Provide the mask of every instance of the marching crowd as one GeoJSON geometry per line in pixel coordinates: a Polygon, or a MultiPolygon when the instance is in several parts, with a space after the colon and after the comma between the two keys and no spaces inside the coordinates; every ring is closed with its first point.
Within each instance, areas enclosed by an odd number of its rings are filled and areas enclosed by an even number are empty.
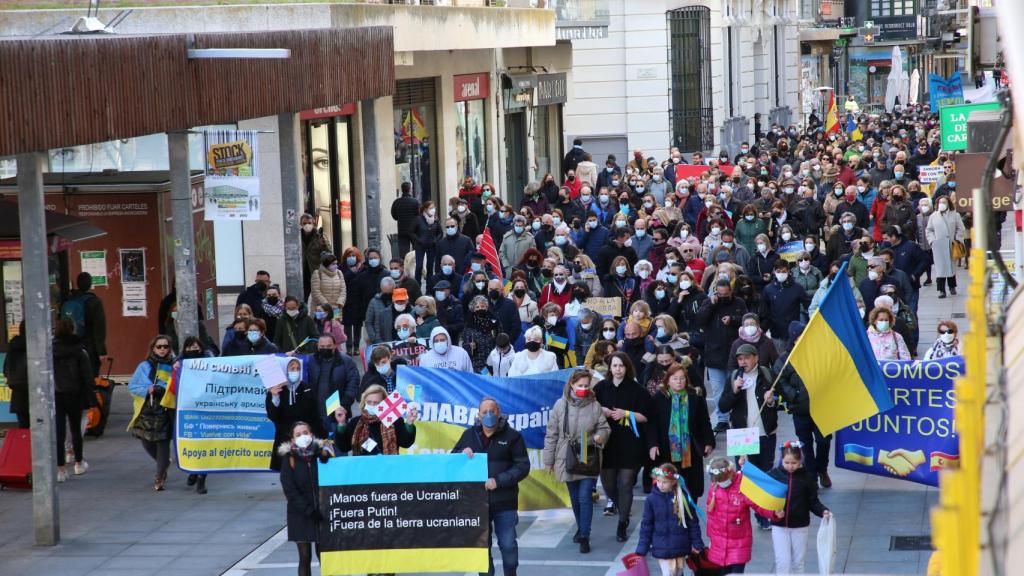
{"type": "MultiPolygon", "coordinates": [[[[760,527],[772,530],[777,573],[802,572],[809,514],[830,515],[816,494],[832,485],[827,468],[831,437],[820,435],[809,412],[806,388],[785,359],[833,282],[850,282],[877,359],[940,358],[960,354],[956,324],[940,322],[934,344],[920,356],[917,309],[921,290],[934,283],[940,299],[957,292],[955,268],[968,256],[970,218],[955,211],[956,156],[940,149],[937,117],[918,105],[897,113],[856,116],[857,131],[827,133],[813,118],[806,131],[776,125],[734,154],[684,156],[676,150],[660,162],[637,149],[624,165],[610,154],[600,167],[576,140],[559,171],[527,185],[518,206],[503,200],[496,186],[466,178],[445,208],[414,198],[407,183],[390,211],[398,226],[399,255],[385,262],[379,248],[344,247],[337,256],[308,214],[301,216],[305,293],[285,295],[265,271],[239,296],[234,317],[223,335],[193,334],[179,342],[173,293],[161,308],[159,332],[128,384],[137,406],[130,430],[156,463],[155,490],[165,489],[174,409],[160,405],[172,365],[181,358],[309,352],[306,369],[288,367],[288,382],[267,392],[267,413],[277,429],[273,468],[279,472],[288,503],[289,539],[298,543],[301,574],[308,574],[320,515],[315,503],[316,459],[341,454],[393,454],[415,442],[416,413],[388,428],[365,410],[396,389],[396,368],[406,362],[394,348],[403,342],[425,344],[418,365],[500,376],[518,376],[576,367],[551,413],[542,462],[567,487],[578,528],[575,539],[582,554],[590,551],[591,521],[598,479],[605,495],[604,514],[618,518],[616,539],[626,542],[638,474],[646,492],[637,553],[657,557],[665,574],[681,574],[684,559],[712,562],[726,573],[740,573],[751,557],[751,509],[760,527]],[[731,458],[709,458],[723,432],[729,428],[759,428],[760,452],[749,461],[793,488],[782,513],[759,509],[738,491],[740,474],[731,458]],[[798,439],[776,447],[777,422],[781,411],[791,413],[798,439]],[[615,298],[619,309],[602,315],[587,306],[591,298],[615,298]],[[937,183],[921,184],[918,170],[936,164],[945,170],[937,183]],[[325,400],[337,390],[342,405],[330,419],[321,417],[325,400]],[[703,555],[702,521],[711,542],[703,555]],[[352,358],[363,353],[365,372],[352,358]]],[[[530,471],[524,445],[493,399],[482,401],[479,421],[453,449],[489,453],[491,522],[507,576],[516,573],[516,485],[530,471]]],[[[68,378],[95,371],[73,325],[60,324],[56,339],[80,365],[68,378]]],[[[4,369],[14,393],[11,411],[27,412],[17,337],[4,369]]],[[[79,403],[68,402],[64,411],[74,440],[72,456],[83,468],[79,403]]],[[[64,389],[87,397],[88,378],[64,389]]],[[[205,494],[207,478],[193,475],[188,481],[205,494]]]]}

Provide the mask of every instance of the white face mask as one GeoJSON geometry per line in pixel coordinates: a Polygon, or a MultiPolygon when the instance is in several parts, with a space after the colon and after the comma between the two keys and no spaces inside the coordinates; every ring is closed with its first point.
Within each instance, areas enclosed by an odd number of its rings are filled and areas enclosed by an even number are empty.
{"type": "Polygon", "coordinates": [[[788,273],[784,272],[776,272],[775,275],[777,281],[781,283],[786,281],[788,277],[788,273]]]}
{"type": "Polygon", "coordinates": [[[810,267],[810,263],[809,261],[801,260],[798,265],[800,269],[805,271],[809,269],[810,267]]]}
{"type": "Polygon", "coordinates": [[[383,376],[389,375],[391,368],[390,363],[384,363],[376,366],[377,372],[383,376]]]}
{"type": "Polygon", "coordinates": [[[682,290],[689,290],[692,286],[692,282],[688,280],[682,280],[684,281],[680,281],[679,285],[682,290]]]}
{"type": "Polygon", "coordinates": [[[809,252],[813,251],[816,247],[814,244],[810,243],[805,243],[805,250],[809,252]]]}
{"type": "Polygon", "coordinates": [[[746,336],[751,337],[755,336],[759,327],[752,325],[747,325],[742,328],[746,336]]]}
{"type": "Polygon", "coordinates": [[[788,232],[785,232],[781,234],[781,236],[782,240],[786,242],[790,241],[792,237],[792,234],[788,232]]]}
{"type": "Polygon", "coordinates": [[[549,325],[554,326],[557,322],[559,318],[557,315],[548,315],[547,320],[549,325]]]}
{"type": "Polygon", "coordinates": [[[299,310],[297,309],[288,309],[287,311],[286,309],[286,314],[290,317],[294,318],[299,314],[299,310]]]}
{"type": "Polygon", "coordinates": [[[299,447],[304,449],[309,447],[312,443],[313,439],[312,435],[308,434],[303,434],[295,438],[294,443],[299,447]]]}
{"type": "Polygon", "coordinates": [[[591,323],[580,323],[580,325],[581,329],[585,331],[589,331],[591,328],[593,324],[591,323]]]}
{"type": "Polygon", "coordinates": [[[304,224],[302,227],[303,231],[307,233],[311,233],[315,227],[311,224],[304,224]]]}
{"type": "Polygon", "coordinates": [[[947,344],[951,344],[955,339],[957,335],[951,333],[940,334],[939,338],[943,343],[947,344]]]}
{"type": "Polygon", "coordinates": [[[445,354],[448,350],[448,342],[446,341],[434,342],[433,349],[439,354],[445,354]]]}
{"type": "Polygon", "coordinates": [[[757,251],[763,254],[767,252],[768,248],[766,244],[761,243],[757,243],[757,251]]]}
{"type": "Polygon", "coordinates": [[[602,332],[603,337],[607,340],[614,340],[615,335],[615,331],[613,330],[606,330],[602,332]]]}
{"type": "Polygon", "coordinates": [[[723,488],[727,488],[732,484],[733,480],[731,478],[718,482],[719,487],[723,488]]]}
{"type": "Polygon", "coordinates": [[[868,270],[868,278],[873,281],[877,280],[878,278],[878,272],[874,270],[870,270],[869,272],[868,270]]]}

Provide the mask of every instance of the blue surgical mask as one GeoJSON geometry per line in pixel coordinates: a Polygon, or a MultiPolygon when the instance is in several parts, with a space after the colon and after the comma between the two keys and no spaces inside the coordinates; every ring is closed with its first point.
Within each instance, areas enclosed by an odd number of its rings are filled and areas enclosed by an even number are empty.
{"type": "Polygon", "coordinates": [[[433,345],[433,349],[439,354],[445,354],[448,350],[450,344],[446,341],[442,341],[440,342],[435,342],[433,345]]]}
{"type": "Polygon", "coordinates": [[[552,217],[552,226],[556,228],[561,225],[562,221],[561,218],[557,217],[552,217]]]}
{"type": "Polygon", "coordinates": [[[288,381],[294,384],[300,381],[302,373],[299,371],[289,371],[287,374],[288,381]]]}
{"type": "Polygon", "coordinates": [[[487,206],[486,204],[486,211],[488,214],[492,214],[495,212],[495,208],[492,204],[488,204],[487,206]]]}
{"type": "Polygon", "coordinates": [[[539,231],[541,227],[541,222],[539,221],[534,221],[531,225],[532,229],[535,231],[539,231]]]}
{"type": "Polygon", "coordinates": [[[678,278],[676,274],[666,274],[666,280],[671,284],[675,285],[677,281],[678,278]]]}
{"type": "Polygon", "coordinates": [[[620,204],[620,205],[619,209],[622,214],[628,214],[629,212],[629,206],[626,204],[620,204]]]}
{"type": "Polygon", "coordinates": [[[523,233],[524,231],[524,227],[522,226],[518,225],[514,226],[514,233],[518,235],[523,233]]]}
{"type": "Polygon", "coordinates": [[[656,333],[656,337],[659,339],[664,339],[666,338],[666,334],[665,329],[664,327],[658,327],[656,333]]]}
{"type": "Polygon", "coordinates": [[[482,266],[480,263],[474,262],[472,263],[471,264],[471,269],[473,272],[477,272],[481,270],[482,266]]]}
{"type": "Polygon", "coordinates": [[[646,234],[646,229],[638,229],[635,231],[635,235],[639,238],[643,238],[646,234]]]}
{"type": "Polygon", "coordinates": [[[448,275],[452,274],[453,270],[453,266],[451,265],[442,265],[441,268],[442,268],[442,272],[444,275],[448,275]]]}
{"type": "Polygon", "coordinates": [[[347,257],[346,258],[346,265],[350,267],[351,267],[355,266],[357,262],[357,258],[353,256],[349,256],[347,257]]]}
{"type": "Polygon", "coordinates": [[[396,279],[396,280],[400,278],[401,274],[401,270],[399,269],[394,269],[389,271],[391,278],[396,279]]]}
{"type": "Polygon", "coordinates": [[[453,236],[457,233],[457,227],[448,227],[447,226],[446,231],[448,235],[453,236]]]}
{"type": "Polygon", "coordinates": [[[618,265],[616,268],[616,273],[621,276],[626,274],[628,268],[624,265],[618,265]]]}
{"type": "Polygon", "coordinates": [[[485,428],[495,428],[497,424],[499,419],[497,414],[493,412],[489,412],[481,414],[481,422],[485,428]]]}
{"type": "Polygon", "coordinates": [[[256,343],[261,339],[262,335],[260,331],[256,330],[251,330],[247,332],[247,339],[252,343],[256,343]]]}
{"type": "Polygon", "coordinates": [[[316,310],[314,314],[316,319],[319,320],[323,320],[326,316],[326,312],[322,310],[316,310]]]}
{"type": "Polygon", "coordinates": [[[606,167],[606,171],[607,173],[611,173],[614,171],[614,167],[606,167]]]}
{"type": "Polygon", "coordinates": [[[447,296],[447,294],[443,291],[435,291],[435,298],[438,302],[442,302],[446,300],[447,296]]]}
{"type": "Polygon", "coordinates": [[[559,235],[560,236],[555,236],[554,240],[556,245],[561,246],[565,245],[567,241],[566,237],[559,235]]]}
{"type": "Polygon", "coordinates": [[[409,337],[411,331],[407,328],[399,328],[397,331],[398,338],[402,340],[403,340],[409,337]]]}
{"type": "Polygon", "coordinates": [[[381,262],[379,258],[370,258],[368,261],[369,266],[373,268],[375,268],[379,266],[381,262]]]}
{"type": "Polygon", "coordinates": [[[660,300],[664,298],[666,294],[665,290],[660,289],[655,291],[655,293],[656,299],[660,300]]]}

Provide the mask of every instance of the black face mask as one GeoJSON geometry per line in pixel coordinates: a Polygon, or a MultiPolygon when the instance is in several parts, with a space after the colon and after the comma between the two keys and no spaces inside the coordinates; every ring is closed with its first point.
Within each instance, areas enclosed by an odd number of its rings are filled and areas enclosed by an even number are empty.
{"type": "Polygon", "coordinates": [[[271,305],[275,305],[279,302],[279,298],[275,296],[271,297],[267,297],[267,303],[271,305]]]}
{"type": "Polygon", "coordinates": [[[330,359],[334,354],[334,349],[318,349],[318,354],[320,358],[325,359],[330,359]]]}
{"type": "Polygon", "coordinates": [[[525,343],[525,347],[528,351],[535,352],[540,350],[541,346],[540,342],[530,341],[525,343]]]}
{"type": "Polygon", "coordinates": [[[497,300],[501,298],[501,296],[500,291],[496,290],[488,290],[488,295],[491,300],[497,300]]]}
{"type": "Polygon", "coordinates": [[[517,297],[522,298],[526,295],[526,289],[520,288],[514,290],[514,293],[517,297]]]}
{"type": "Polygon", "coordinates": [[[549,278],[553,276],[553,271],[549,269],[542,269],[541,273],[543,277],[549,278]]]}
{"type": "Polygon", "coordinates": [[[235,335],[236,340],[245,340],[246,338],[246,331],[244,330],[236,330],[234,331],[235,335]]]}
{"type": "Polygon", "coordinates": [[[201,350],[186,350],[181,357],[184,359],[192,359],[204,357],[201,350]]]}
{"type": "Polygon", "coordinates": [[[267,283],[262,281],[257,281],[256,284],[257,289],[261,292],[265,292],[268,287],[267,283]]]}

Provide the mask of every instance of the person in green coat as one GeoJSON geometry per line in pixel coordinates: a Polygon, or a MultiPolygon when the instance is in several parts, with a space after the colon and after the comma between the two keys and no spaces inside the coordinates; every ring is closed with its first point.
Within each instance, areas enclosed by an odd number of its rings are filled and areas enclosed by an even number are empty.
{"type": "Polygon", "coordinates": [[[757,212],[754,205],[748,204],[743,208],[741,217],[736,222],[734,232],[736,242],[743,246],[752,254],[756,253],[755,239],[758,235],[767,233],[767,223],[762,219],[757,217],[757,212]]]}
{"type": "Polygon", "coordinates": [[[284,312],[277,322],[274,337],[274,343],[281,351],[292,351],[299,347],[308,338],[318,339],[319,331],[314,321],[309,316],[306,310],[301,307],[298,298],[290,295],[285,298],[284,312]]]}
{"type": "Polygon", "coordinates": [[[413,314],[417,319],[416,338],[429,338],[432,330],[436,327],[440,327],[441,324],[437,317],[436,308],[436,302],[434,298],[430,296],[422,296],[417,299],[413,308],[413,314]]]}

